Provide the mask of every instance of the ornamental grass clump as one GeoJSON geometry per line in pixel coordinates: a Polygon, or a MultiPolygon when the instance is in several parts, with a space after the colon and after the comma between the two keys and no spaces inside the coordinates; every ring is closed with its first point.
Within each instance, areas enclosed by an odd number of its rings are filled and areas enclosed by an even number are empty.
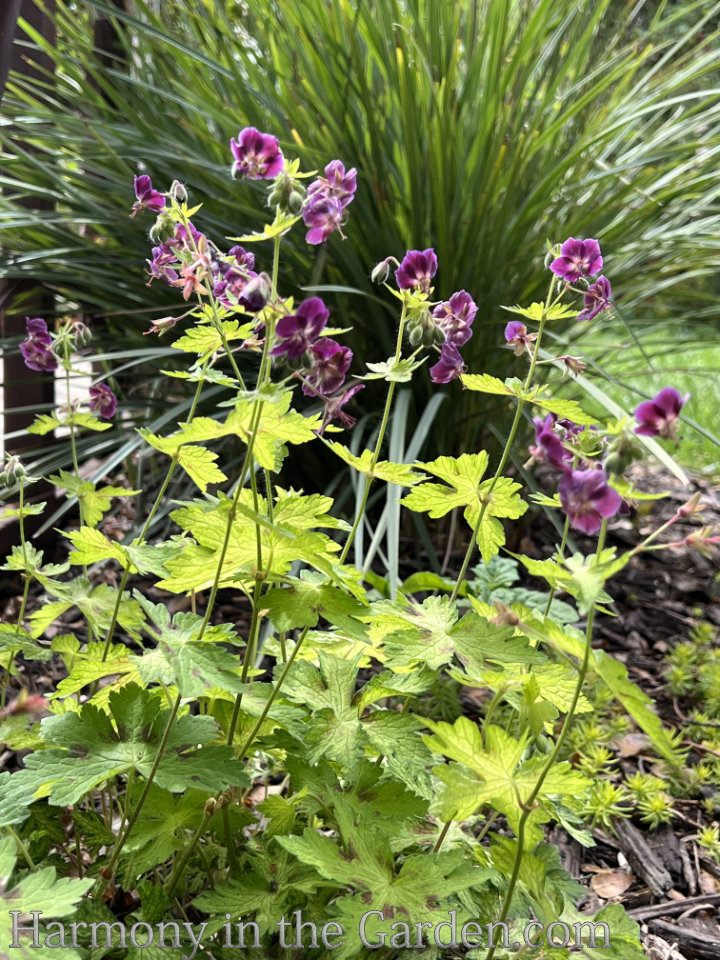
{"type": "MultiPolygon", "coordinates": [[[[74,468],[46,478],[76,506],[76,521],[65,524],[60,562],[49,562],[25,534],[26,518],[51,509],[34,497],[35,469],[12,458],[0,474],[20,536],[4,567],[22,580],[18,615],[0,631],[3,665],[0,733],[10,749],[26,751],[17,771],[0,773],[0,859],[7,882],[0,919],[5,941],[65,948],[62,957],[89,957],[89,922],[148,931],[168,923],[184,956],[211,956],[222,947],[244,948],[243,930],[263,957],[283,957],[288,946],[311,949],[312,929],[324,931],[315,956],[349,958],[423,948],[427,956],[507,957],[508,945],[483,937],[482,923],[496,922],[518,944],[531,923],[535,945],[561,922],[576,930],[575,955],[596,958],[586,922],[573,903],[584,891],[561,867],[558,850],[545,839],[544,825],[558,822],[588,846],[593,818],[611,830],[618,803],[600,809],[593,775],[572,765],[568,739],[575,717],[593,710],[583,691],[590,670],[607,703],[618,698],[669,763],[676,747],[623,666],[592,646],[594,618],[611,603],[605,582],[666,528],[698,508],[695,501],[625,553],[606,542],[614,517],[644,496],[625,474],[629,465],[653,452],[673,464],[655,437],[676,439],[682,400],[665,390],[631,420],[600,422],[542,381],[541,351],[547,327],[562,320],[602,323],[610,304],[610,286],[593,279],[602,266],[599,241],[570,239],[546,258],[547,298],[513,310],[504,339],[518,374],[503,380],[488,372],[469,372],[461,354],[482,320],[471,290],[447,291],[435,249],[391,251],[372,272],[380,294],[396,307],[394,352],[362,364],[345,341],[345,319],[330,297],[280,283],[284,243],[293,230],[332,253],[353,228],[356,171],[332,159],[318,178],[281,152],[275,135],[246,127],[230,142],[230,173],[271,211],[262,229],[227,238],[215,236],[181,183],[162,191],[138,174],[132,216],[153,217],[146,282],[165,285],[178,310],[151,324],[148,334],[171,339],[186,368],[168,372],[167,404],[184,384],[192,391],[190,412],[166,431],[139,431],[159,474],[154,503],[132,516],[135,491],[115,467],[103,487],[89,480],[77,457],[79,434],[112,429],[124,409],[104,379],[92,385],[86,405],[71,398],[30,427],[35,435],[68,430],[74,468]],[[511,412],[511,430],[496,463],[484,449],[410,463],[388,457],[384,446],[398,386],[422,376],[439,391],[495,394],[511,412]],[[453,579],[417,572],[392,595],[380,573],[355,566],[356,538],[373,489],[396,487],[402,508],[435,519],[457,510],[465,522],[465,556],[453,579]],[[354,514],[343,518],[328,495],[287,482],[308,444],[324,445],[341,471],[362,478],[354,514]],[[504,559],[507,525],[525,514],[533,499],[560,513],[565,530],[553,557],[504,559]],[[507,464],[519,450],[524,415],[536,414],[531,460],[547,462],[550,492],[529,497],[507,464]],[[385,383],[383,418],[369,448],[353,442],[354,414],[370,379],[385,383]],[[544,592],[511,585],[493,598],[489,572],[505,562],[547,582],[544,592]],[[31,661],[53,657],[63,666],[63,679],[42,697],[30,693],[31,661]],[[472,719],[438,694],[458,683],[488,694],[472,719]],[[195,493],[167,503],[170,482],[182,471],[195,493]],[[119,502],[135,524],[125,536],[110,519],[119,502]],[[568,550],[570,528],[590,536],[583,553],[568,550]],[[169,512],[167,534],[148,537],[157,512],[169,512]],[[213,416],[197,414],[200,397],[213,391],[213,416]],[[235,445],[242,453],[236,468],[228,452],[235,445]]],[[[69,318],[56,326],[32,317],[21,353],[31,371],[72,373],[76,355],[88,356],[88,331],[69,318]]],[[[637,926],[617,904],[591,918],[609,935],[607,958],[641,960],[637,926]]],[[[717,541],[702,527],[694,544],[708,551],[717,541]]]]}

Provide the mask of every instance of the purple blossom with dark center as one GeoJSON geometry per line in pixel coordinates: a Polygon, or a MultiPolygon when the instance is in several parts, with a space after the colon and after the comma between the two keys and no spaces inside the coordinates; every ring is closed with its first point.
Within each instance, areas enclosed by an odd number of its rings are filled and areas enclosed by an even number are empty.
{"type": "Polygon", "coordinates": [[[395,274],[397,284],[400,289],[416,289],[427,293],[431,287],[431,282],[438,268],[438,261],[433,249],[429,248],[423,251],[413,250],[407,252],[395,274]]]}
{"type": "Polygon", "coordinates": [[[269,134],[262,133],[252,126],[239,131],[238,139],[231,138],[231,147],[234,158],[232,169],[232,177],[243,177],[254,180],[263,179],[274,179],[283,169],[284,161],[277,138],[269,134]]]}
{"type": "Polygon", "coordinates": [[[653,399],[642,403],[636,408],[634,415],[639,424],[634,432],[639,435],[648,436],[658,436],[666,438],[675,438],[675,425],[682,408],[690,398],[689,393],[681,397],[678,391],[670,387],[665,387],[653,399]]]}
{"type": "Polygon", "coordinates": [[[314,181],[308,188],[308,197],[320,195],[338,200],[343,210],[352,201],[356,190],[357,171],[354,167],[346,172],[344,165],[340,160],[333,160],[325,168],[325,177],[321,177],[314,181]]]}
{"type": "Polygon", "coordinates": [[[254,271],[255,265],[255,255],[251,252],[246,251],[242,246],[236,245],[231,248],[228,252],[228,256],[232,256],[235,260],[235,264],[231,264],[232,268],[236,266],[243,270],[250,271],[254,271]]]}
{"type": "Polygon", "coordinates": [[[316,296],[302,302],[294,314],[282,317],[277,323],[276,334],[280,342],[270,351],[272,356],[286,356],[290,359],[297,359],[307,352],[325,327],[329,316],[329,312],[322,300],[316,296]]]}
{"type": "Polygon", "coordinates": [[[598,273],[602,268],[603,262],[598,241],[594,239],[579,240],[571,237],[562,244],[561,255],[550,264],[550,270],[567,282],[572,283],[576,282],[580,279],[598,273]]]}
{"type": "Polygon", "coordinates": [[[310,347],[309,351],[312,361],[312,367],[303,384],[303,393],[309,396],[326,396],[335,392],[342,386],[351,363],[353,354],[349,347],[342,346],[330,338],[322,338],[310,347]]]}
{"type": "Polygon", "coordinates": [[[602,274],[584,293],[584,308],[576,317],[577,321],[591,321],[603,311],[611,309],[610,299],[611,293],[611,285],[609,280],[602,274]]]}
{"type": "Polygon", "coordinates": [[[27,340],[20,344],[20,350],[25,364],[30,370],[49,372],[54,371],[58,365],[58,359],[52,351],[52,338],[48,331],[47,324],[43,318],[26,318],[26,328],[28,336],[27,340]]]}
{"type": "Polygon", "coordinates": [[[343,408],[360,390],[364,389],[364,384],[356,384],[348,389],[326,400],[325,409],[323,420],[319,433],[323,433],[328,423],[336,419],[340,421],[344,428],[351,428],[356,423],[356,418],[346,413],[343,408]]]}
{"type": "Polygon", "coordinates": [[[472,324],[478,309],[472,298],[466,291],[462,290],[453,294],[449,300],[438,305],[433,312],[433,317],[440,328],[445,334],[446,341],[459,347],[465,344],[472,336],[472,324]]]}
{"type": "Polygon", "coordinates": [[[526,349],[530,350],[530,344],[537,339],[537,334],[528,334],[526,326],[520,321],[510,321],[506,326],[504,334],[507,344],[514,347],[515,356],[520,356],[526,349]]]}
{"type": "Polygon", "coordinates": [[[570,519],[570,525],[590,535],[599,532],[603,520],[613,516],[621,509],[622,497],[608,484],[604,471],[600,469],[566,469],[557,487],[562,507],[570,519]]]}
{"type": "Polygon", "coordinates": [[[173,285],[178,278],[178,272],[170,264],[177,265],[178,260],[174,252],[163,243],[159,246],[152,248],[152,259],[146,261],[149,267],[151,279],[161,279],[169,285],[173,285]]]}
{"type": "Polygon", "coordinates": [[[309,229],[306,235],[306,242],[312,245],[323,243],[336,229],[342,235],[341,226],[343,209],[339,200],[319,192],[309,198],[302,210],[302,216],[305,224],[309,229]]]}
{"type": "Polygon", "coordinates": [[[91,411],[96,412],[101,419],[110,419],[115,415],[117,404],[117,398],[109,387],[105,383],[100,383],[89,387],[90,400],[88,405],[91,411]]]}
{"type": "Polygon", "coordinates": [[[544,420],[540,418],[533,418],[535,430],[535,445],[530,448],[531,454],[537,463],[546,461],[559,468],[564,468],[567,461],[572,459],[572,454],[563,445],[554,428],[557,418],[551,412],[544,420]]]}
{"type": "Polygon", "coordinates": [[[135,216],[139,212],[146,209],[156,212],[160,211],[165,207],[166,199],[161,193],[153,189],[151,179],[148,175],[134,176],[134,187],[137,200],[133,205],[131,216],[135,216]]]}
{"type": "Polygon", "coordinates": [[[452,343],[446,341],[442,346],[439,360],[429,371],[433,382],[438,384],[451,382],[451,381],[460,377],[465,371],[466,367],[456,346],[452,343]]]}

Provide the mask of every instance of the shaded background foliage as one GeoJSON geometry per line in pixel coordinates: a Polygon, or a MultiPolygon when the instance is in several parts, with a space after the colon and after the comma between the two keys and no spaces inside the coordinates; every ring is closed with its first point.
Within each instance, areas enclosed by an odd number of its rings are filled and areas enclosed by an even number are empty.
{"type": "MultiPolygon", "coordinates": [[[[631,355],[645,366],[679,339],[705,341],[716,311],[720,102],[716,57],[718,5],[561,0],[328,0],[154,3],[137,0],[128,11],[104,0],[56,4],[57,46],[51,47],[25,25],[20,40],[30,58],[36,44],[56,63],[44,82],[12,76],[4,100],[2,201],[3,243],[8,251],[0,277],[35,278],[56,296],[59,310],[78,309],[92,317],[107,349],[106,363],[125,366],[125,408],[131,415],[167,418],[167,392],[156,377],[159,368],[178,364],[176,351],[141,336],[152,317],[180,311],[180,295],[157,283],[146,287],[147,221],[128,219],[133,174],[146,170],[161,189],[179,177],[203,208],[196,221],[217,243],[260,225],[258,186],[229,180],[229,138],[248,123],[277,134],[287,155],[299,155],[305,168],[319,168],[335,155],[358,168],[359,187],[344,242],[335,237],[318,251],[303,244],[300,233],[284,242],[282,289],[298,294],[298,285],[354,288],[364,295],[325,291],[335,320],[355,327],[349,339],[357,355],[356,368],[390,353],[395,323],[382,292],[368,282],[374,262],[412,247],[434,246],[439,257],[438,296],[465,287],[480,305],[473,339],[464,352],[471,369],[503,374],[517,361],[500,347],[505,317],[498,307],[544,295],[544,243],[575,235],[600,237],[620,307],[615,321],[602,323],[602,372],[617,379],[631,355]],[[91,23],[99,15],[111,21],[117,31],[117,54],[94,55],[91,23]]],[[[435,422],[438,453],[478,448],[490,421],[502,428],[504,412],[452,387],[452,399],[435,422]]],[[[588,326],[571,323],[556,331],[559,352],[582,353],[588,326]]],[[[436,389],[422,371],[412,386],[416,420],[436,389]]],[[[381,402],[379,390],[367,389],[360,397],[371,418],[381,402]]],[[[106,444],[132,443],[131,419],[106,444]]],[[[256,251],[264,267],[270,252],[256,251]]]]}

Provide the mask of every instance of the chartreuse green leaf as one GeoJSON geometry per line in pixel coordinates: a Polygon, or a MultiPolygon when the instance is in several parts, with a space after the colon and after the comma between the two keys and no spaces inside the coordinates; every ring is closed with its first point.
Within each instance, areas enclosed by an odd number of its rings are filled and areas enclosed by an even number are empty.
{"type": "MultiPolygon", "coordinates": [[[[68,917],[75,913],[76,906],[93,885],[94,879],[57,878],[55,867],[44,867],[28,874],[11,886],[9,881],[15,870],[16,857],[14,838],[4,836],[0,841],[0,940],[4,949],[11,948],[17,960],[27,960],[37,953],[26,933],[19,939],[20,947],[11,947],[13,940],[13,917],[10,911],[20,911],[21,923],[25,927],[31,911],[42,911],[43,925],[54,918],[68,917]]],[[[77,950],[60,947],[53,949],[53,955],[65,960],[74,960],[80,956],[77,950]]]]}
{"type": "Polygon", "coordinates": [[[0,654],[4,654],[10,651],[20,652],[26,660],[49,660],[52,656],[52,652],[49,648],[40,646],[35,637],[22,628],[6,626],[0,626],[0,654]]]}
{"type": "Polygon", "coordinates": [[[507,396],[513,396],[539,407],[560,417],[567,418],[580,425],[589,425],[596,424],[597,420],[585,413],[577,401],[553,397],[546,386],[532,386],[526,389],[518,378],[509,378],[503,381],[488,374],[466,374],[461,377],[462,383],[467,389],[488,394],[507,396]]]}
{"type": "Polygon", "coordinates": [[[106,512],[111,508],[111,499],[115,497],[136,496],[140,490],[130,490],[123,487],[106,486],[97,489],[94,483],[79,478],[67,471],[61,469],[58,474],[49,477],[49,481],[60,487],[64,488],[69,494],[75,496],[83,503],[83,517],[86,524],[91,527],[97,526],[106,512]]]}
{"type": "Polygon", "coordinates": [[[27,542],[23,545],[18,544],[14,546],[4,565],[0,566],[0,569],[6,570],[23,571],[44,582],[44,578],[55,576],[65,572],[69,569],[69,564],[65,563],[59,564],[47,564],[43,566],[44,553],[27,542]]]}
{"type": "Polygon", "coordinates": [[[301,444],[314,439],[321,425],[321,414],[306,417],[291,408],[292,390],[274,388],[241,396],[225,420],[221,421],[207,417],[197,417],[190,423],[181,423],[178,431],[163,439],[146,430],[139,431],[145,440],[156,449],[175,457],[204,492],[208,483],[221,481],[218,468],[212,465],[218,455],[196,444],[236,436],[247,445],[254,434],[253,455],[261,467],[278,472],[288,451],[286,444],[301,444]],[[259,425],[254,430],[258,409],[260,413],[259,425]]]}
{"type": "MultiPolygon", "coordinates": [[[[86,577],[77,577],[73,580],[65,582],[50,580],[43,581],[46,590],[58,600],[46,604],[30,615],[32,626],[30,632],[33,637],[40,637],[47,627],[60,615],[76,605],[91,625],[96,635],[105,634],[109,628],[115,610],[117,599],[117,591],[105,583],[94,586],[86,577]]],[[[144,621],[140,605],[126,594],[119,605],[118,621],[123,630],[136,640],[139,635],[138,630],[144,621]]]]}
{"type": "Polygon", "coordinates": [[[433,461],[419,464],[421,468],[442,480],[443,484],[427,481],[416,486],[400,501],[409,509],[419,512],[426,512],[433,518],[441,517],[453,509],[462,507],[465,518],[473,530],[477,524],[484,505],[483,519],[478,531],[477,543],[484,561],[488,562],[505,543],[505,533],[499,518],[517,518],[525,513],[527,505],[517,494],[521,484],[501,476],[494,484],[492,480],[481,482],[488,463],[488,457],[485,451],[475,454],[464,454],[457,458],[441,457],[433,461]]]}
{"type": "Polygon", "coordinates": [[[357,471],[364,474],[387,482],[405,486],[411,486],[426,478],[425,475],[414,470],[412,465],[380,461],[372,468],[373,452],[366,448],[360,456],[354,455],[349,449],[338,442],[332,441],[326,441],[326,445],[339,457],[357,471]]]}
{"type": "MultiPolygon", "coordinates": [[[[184,334],[172,343],[172,348],[188,353],[196,354],[202,357],[207,354],[213,354],[222,348],[222,337],[215,325],[203,324],[188,329],[184,334]]],[[[220,326],[227,342],[246,339],[251,336],[254,322],[249,322],[241,325],[238,320],[223,320],[220,326]]]]}
{"type": "Polygon", "coordinates": [[[24,503],[22,509],[18,507],[8,507],[0,512],[0,520],[18,519],[22,517],[42,515],[48,502],[39,502],[37,503],[24,503]]]}
{"type": "MultiPolygon", "coordinates": [[[[104,713],[92,703],[85,703],[79,711],[46,718],[41,724],[42,734],[50,749],[33,753],[26,758],[26,768],[14,777],[35,783],[36,795],[48,796],[51,804],[62,806],[75,803],[84,795],[103,781],[135,771],[146,778],[153,766],[170,713],[169,709],[159,709],[164,699],[133,684],[109,693],[109,713],[104,713]]],[[[213,791],[232,786],[249,786],[250,782],[240,763],[235,760],[233,748],[208,745],[218,737],[217,727],[211,716],[184,716],[177,718],[173,726],[154,781],[157,785],[172,792],[184,792],[189,786],[213,791]]]]}
{"type": "Polygon", "coordinates": [[[411,382],[413,372],[425,362],[427,356],[418,361],[414,360],[415,353],[411,356],[403,359],[396,359],[393,355],[385,361],[365,364],[370,372],[358,378],[362,380],[383,379],[389,382],[411,382]]]}
{"type": "MultiPolygon", "coordinates": [[[[339,544],[312,527],[336,527],[338,522],[327,515],[333,501],[329,498],[315,495],[306,497],[299,493],[278,489],[272,523],[267,518],[267,504],[263,497],[258,497],[258,504],[263,520],[260,532],[264,578],[277,578],[286,576],[293,562],[301,560],[329,576],[333,575],[339,544]]],[[[157,585],[172,592],[203,589],[214,582],[223,547],[231,504],[224,495],[220,500],[194,503],[182,507],[172,514],[173,519],[195,539],[196,543],[184,546],[178,556],[165,563],[169,575],[157,585]]],[[[237,585],[238,581],[252,580],[257,572],[256,525],[250,518],[254,516],[251,490],[242,490],[239,499],[239,510],[233,523],[220,577],[220,586],[237,585]]]]}
{"type": "Polygon", "coordinates": [[[234,242],[241,243],[259,242],[281,236],[291,228],[301,217],[283,213],[278,209],[273,223],[265,225],[262,232],[256,232],[238,237],[227,238],[234,242]]]}
{"type": "Polygon", "coordinates": [[[178,555],[182,548],[180,544],[172,542],[155,545],[147,544],[133,544],[125,546],[116,541],[111,541],[98,530],[83,525],[79,530],[66,531],[65,535],[72,543],[76,549],[70,554],[70,564],[75,565],[88,565],[110,559],[117,561],[124,569],[128,569],[132,573],[152,573],[160,577],[166,575],[165,561],[178,555]]]}
{"type": "MultiPolygon", "coordinates": [[[[539,754],[526,761],[522,760],[528,741],[526,735],[517,741],[499,727],[488,726],[485,731],[485,743],[477,726],[466,717],[461,717],[453,724],[425,721],[434,733],[425,737],[427,746],[461,765],[437,767],[433,771],[446,784],[441,800],[441,814],[444,819],[467,819],[487,804],[506,817],[515,832],[525,804],[537,783],[546,758],[539,754]]],[[[549,795],[575,796],[586,789],[587,781],[583,775],[573,770],[566,761],[554,765],[546,777],[538,801],[549,795]]],[[[540,804],[530,815],[526,825],[528,842],[535,843],[543,839],[539,825],[551,816],[540,804]]]]}
{"type": "Polygon", "coordinates": [[[300,577],[290,580],[286,586],[272,588],[263,596],[263,605],[279,631],[287,631],[297,627],[315,627],[321,617],[353,635],[366,634],[366,628],[356,618],[366,612],[367,605],[348,595],[332,583],[328,583],[325,576],[315,571],[303,570],[300,577]]]}
{"type": "Polygon", "coordinates": [[[245,688],[239,677],[241,663],[236,654],[216,644],[217,641],[240,642],[229,625],[210,627],[203,633],[203,618],[191,613],[177,612],[172,619],[165,605],[152,604],[138,592],[137,596],[154,625],[146,624],[145,629],[155,639],[155,649],[145,651],[140,655],[131,655],[129,659],[144,684],[158,682],[175,685],[183,697],[196,698],[207,695],[215,688],[238,693],[245,688]],[[197,639],[202,634],[202,640],[197,639]]]}

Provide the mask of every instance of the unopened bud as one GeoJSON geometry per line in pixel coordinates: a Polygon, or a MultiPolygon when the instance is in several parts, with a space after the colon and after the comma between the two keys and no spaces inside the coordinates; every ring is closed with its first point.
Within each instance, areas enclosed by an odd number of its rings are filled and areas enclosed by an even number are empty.
{"type": "Polygon", "coordinates": [[[298,190],[293,190],[290,194],[287,200],[287,209],[289,213],[296,215],[300,213],[302,209],[304,201],[303,195],[298,190]]]}
{"type": "Polygon", "coordinates": [[[700,505],[701,492],[697,491],[688,502],[680,507],[677,511],[678,517],[688,517],[698,512],[703,509],[700,505]]]}
{"type": "Polygon", "coordinates": [[[383,283],[387,281],[390,271],[390,259],[388,258],[376,264],[371,273],[371,281],[374,283],[383,283]]]}
{"type": "Polygon", "coordinates": [[[271,285],[268,277],[264,274],[261,274],[249,280],[244,286],[238,297],[238,305],[250,313],[256,313],[264,308],[271,295],[271,285]]]}
{"type": "Polygon", "coordinates": [[[81,321],[76,321],[72,327],[72,332],[75,338],[76,346],[79,348],[87,347],[92,341],[92,335],[91,331],[87,325],[81,321]]]}
{"type": "Polygon", "coordinates": [[[27,473],[17,456],[8,456],[3,473],[6,486],[13,486],[23,480],[27,477],[27,473]]]}
{"type": "Polygon", "coordinates": [[[209,818],[209,817],[213,816],[216,811],[218,804],[214,797],[210,797],[206,800],[204,810],[205,816],[209,818]]]}
{"type": "Polygon", "coordinates": [[[157,245],[165,242],[173,237],[175,233],[175,223],[171,216],[167,214],[161,213],[149,231],[149,236],[152,243],[157,245]]]}
{"type": "Polygon", "coordinates": [[[417,323],[408,327],[408,341],[412,347],[417,347],[424,341],[424,331],[421,324],[417,323]]]}
{"type": "Polygon", "coordinates": [[[185,203],[188,198],[187,190],[183,184],[176,180],[174,180],[170,189],[171,198],[178,203],[185,203]]]}
{"type": "Polygon", "coordinates": [[[586,363],[579,357],[575,357],[568,355],[557,358],[562,360],[565,368],[564,373],[571,373],[577,375],[582,373],[586,368],[586,363]]]}
{"type": "Polygon", "coordinates": [[[269,207],[276,207],[281,205],[283,201],[283,194],[281,189],[276,186],[269,193],[267,202],[269,207]]]}

